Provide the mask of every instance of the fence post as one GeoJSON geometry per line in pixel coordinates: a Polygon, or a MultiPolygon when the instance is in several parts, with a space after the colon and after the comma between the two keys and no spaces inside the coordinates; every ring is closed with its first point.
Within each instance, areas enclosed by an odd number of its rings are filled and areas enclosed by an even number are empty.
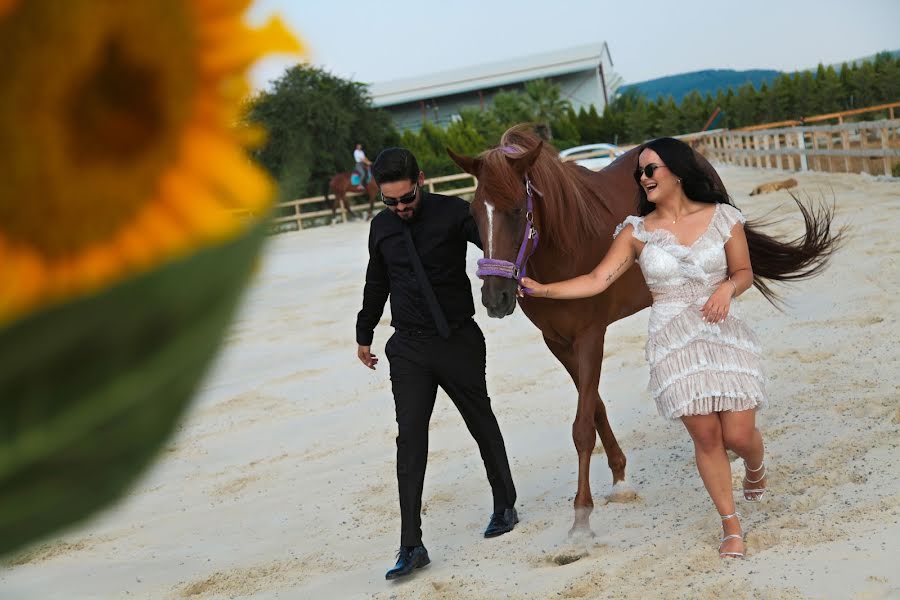
{"type": "Polygon", "coordinates": [[[298,227],[298,231],[303,229],[302,220],[300,212],[300,208],[299,204],[294,204],[294,213],[296,221],[298,227]]]}
{"type": "Polygon", "coordinates": [[[891,177],[891,162],[890,157],[886,154],[889,149],[888,138],[888,133],[887,128],[881,127],[881,148],[885,153],[883,157],[884,174],[891,177]]]}
{"type": "MultiPolygon", "coordinates": [[[[842,151],[846,152],[850,147],[848,130],[844,129],[841,132],[841,147],[842,151]]],[[[846,155],[844,157],[844,166],[845,172],[850,172],[850,157],[846,155]]]]}
{"type": "MultiPolygon", "coordinates": [[[[833,150],[833,132],[829,130],[826,134],[826,147],[829,151],[833,150]]],[[[827,158],[828,171],[833,172],[835,171],[833,159],[833,156],[829,155],[827,158]]]]}
{"type": "Polygon", "coordinates": [[[796,170],[795,167],[795,162],[794,153],[791,151],[793,146],[792,141],[791,142],[792,136],[788,133],[784,133],[784,144],[786,151],[790,151],[786,156],[787,162],[790,170],[792,171],[796,170]]]}
{"type": "MultiPolygon", "coordinates": [[[[860,145],[860,150],[864,150],[867,148],[868,144],[867,138],[868,134],[867,130],[863,127],[859,125],[860,145]]],[[[869,162],[869,158],[863,152],[861,155],[861,170],[863,173],[870,174],[869,162]]]]}
{"type": "Polygon", "coordinates": [[[780,145],[780,140],[781,134],[775,133],[773,136],[773,144],[774,148],[777,153],[776,155],[777,169],[783,169],[783,157],[780,153],[781,146],[780,145]]]}
{"type": "Polygon", "coordinates": [[[800,171],[807,171],[809,170],[807,157],[805,147],[804,132],[801,130],[799,130],[796,135],[800,166],[800,171]]]}

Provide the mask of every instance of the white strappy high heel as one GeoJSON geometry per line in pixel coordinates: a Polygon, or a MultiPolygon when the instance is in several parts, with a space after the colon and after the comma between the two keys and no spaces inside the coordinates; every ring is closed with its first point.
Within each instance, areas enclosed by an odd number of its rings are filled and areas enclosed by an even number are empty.
{"type": "Polygon", "coordinates": [[[760,502],[767,490],[766,488],[747,488],[746,484],[758,484],[766,478],[767,472],[764,460],[757,469],[751,469],[745,461],[743,461],[744,466],[747,473],[756,473],[762,470],[762,474],[755,480],[750,479],[745,475],[743,479],[743,497],[746,502],[760,502]]]}
{"type": "MultiPolygon", "coordinates": [[[[725,552],[721,551],[722,544],[731,539],[740,539],[743,541],[744,536],[743,531],[739,534],[734,534],[726,535],[721,539],[719,547],[719,554],[720,558],[744,558],[744,552],[725,552]]],[[[733,518],[740,518],[740,514],[736,512],[728,515],[719,515],[723,521],[733,518]]]]}

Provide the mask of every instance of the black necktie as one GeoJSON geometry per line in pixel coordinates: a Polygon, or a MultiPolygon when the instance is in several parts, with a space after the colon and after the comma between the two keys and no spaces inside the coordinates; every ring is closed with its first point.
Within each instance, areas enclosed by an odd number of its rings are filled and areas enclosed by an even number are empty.
{"type": "Polygon", "coordinates": [[[439,335],[445,339],[449,337],[450,333],[450,329],[447,320],[438,302],[435,294],[429,282],[423,266],[416,250],[409,226],[404,223],[403,230],[410,258],[412,264],[427,304],[434,320],[439,335]]]}

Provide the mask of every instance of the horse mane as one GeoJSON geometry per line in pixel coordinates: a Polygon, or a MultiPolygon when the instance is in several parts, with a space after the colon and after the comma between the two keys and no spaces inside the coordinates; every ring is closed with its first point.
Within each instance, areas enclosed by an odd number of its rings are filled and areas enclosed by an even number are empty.
{"type": "MultiPolygon", "coordinates": [[[[613,224],[602,218],[611,214],[597,184],[588,182],[586,175],[559,160],[557,151],[548,143],[544,143],[538,156],[527,172],[533,185],[541,194],[535,194],[535,218],[543,240],[551,241],[565,253],[574,253],[587,238],[610,237],[613,224]]],[[[502,136],[498,147],[486,151],[478,157],[483,161],[479,180],[486,194],[499,210],[511,210],[519,206],[525,192],[523,179],[507,158],[515,158],[537,147],[541,140],[527,123],[509,128],[502,136]]]]}

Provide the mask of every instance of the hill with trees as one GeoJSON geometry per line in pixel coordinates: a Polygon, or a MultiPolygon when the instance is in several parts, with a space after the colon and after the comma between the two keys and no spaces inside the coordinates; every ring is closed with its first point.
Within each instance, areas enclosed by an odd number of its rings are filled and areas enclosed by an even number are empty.
{"type": "Polygon", "coordinates": [[[661,96],[666,97],[671,95],[676,102],[680,102],[688,93],[696,91],[702,96],[708,94],[714,95],[720,90],[726,90],[730,88],[737,88],[748,83],[758,88],[763,83],[769,84],[782,73],[775,70],[749,70],[739,71],[727,69],[718,69],[714,70],[704,70],[663,77],[623,86],[619,88],[620,93],[628,93],[632,90],[636,90],[638,94],[653,100],[661,96]]]}

